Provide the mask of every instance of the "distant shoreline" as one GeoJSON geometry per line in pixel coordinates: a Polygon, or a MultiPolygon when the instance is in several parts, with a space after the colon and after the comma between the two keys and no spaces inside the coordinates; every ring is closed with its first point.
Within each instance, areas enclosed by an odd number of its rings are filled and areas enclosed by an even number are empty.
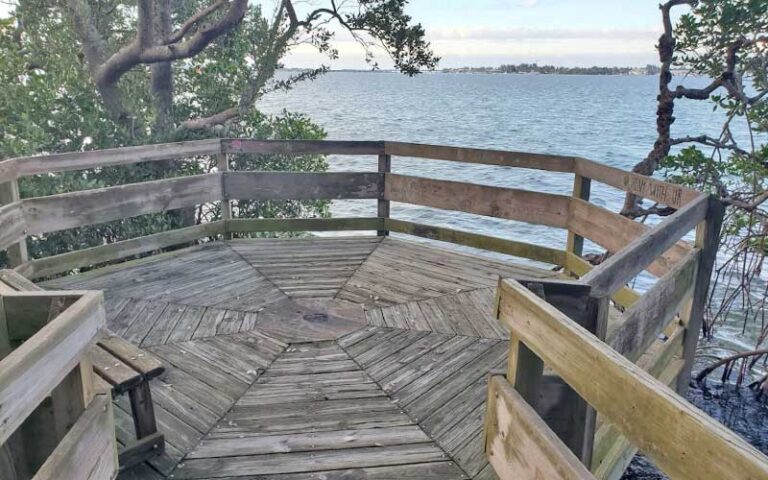
{"type": "MultiPolygon", "coordinates": [[[[466,75],[470,74],[481,75],[528,75],[569,76],[654,76],[658,73],[649,72],[644,69],[630,69],[626,71],[604,72],[576,70],[570,71],[541,72],[537,71],[531,72],[510,72],[477,70],[455,69],[454,68],[421,72],[424,74],[459,74],[466,75]]],[[[367,69],[329,69],[326,73],[367,73],[390,74],[399,74],[399,71],[392,69],[381,69],[377,70],[367,69]]],[[[278,71],[293,72],[298,72],[310,70],[303,68],[283,68],[278,71]]],[[[674,74],[691,74],[686,71],[673,71],[674,74]]]]}

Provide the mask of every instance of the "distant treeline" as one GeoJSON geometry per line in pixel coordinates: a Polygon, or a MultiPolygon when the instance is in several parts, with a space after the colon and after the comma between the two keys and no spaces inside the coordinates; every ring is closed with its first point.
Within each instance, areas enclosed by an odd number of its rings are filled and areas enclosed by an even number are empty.
{"type": "Polygon", "coordinates": [[[496,67],[475,67],[445,68],[442,72],[459,73],[483,73],[526,74],[530,73],[549,74],[578,75],[655,75],[659,73],[659,67],[655,65],[647,65],[644,67],[600,67],[596,66],[588,67],[566,67],[550,65],[539,65],[535,63],[521,63],[515,65],[507,64],[496,67]]]}

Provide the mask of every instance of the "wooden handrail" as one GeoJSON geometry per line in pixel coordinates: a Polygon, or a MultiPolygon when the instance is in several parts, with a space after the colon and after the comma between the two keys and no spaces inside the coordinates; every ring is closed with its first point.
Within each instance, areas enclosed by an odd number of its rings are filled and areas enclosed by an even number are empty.
{"type": "MultiPolygon", "coordinates": [[[[378,155],[381,172],[355,173],[232,172],[227,170],[211,174],[161,180],[19,200],[0,208],[0,248],[16,246],[29,234],[38,234],[210,202],[234,199],[253,200],[362,198],[378,200],[381,219],[387,217],[390,200],[569,229],[570,239],[588,238],[616,255],[639,236],[650,235],[648,227],[578,198],[547,193],[392,174],[387,171],[393,156],[423,158],[519,168],[530,168],[565,173],[575,173],[586,183],[591,178],[625,190],[674,205],[682,205],[703,197],[697,192],[576,157],[384,141],[325,141],[303,140],[210,139],[206,140],[9,159],[0,163],[0,182],[26,175],[209,155],[216,155],[219,164],[226,163],[226,155],[239,153],[295,155],[315,154],[378,155]]],[[[683,242],[677,242],[646,267],[659,278],[667,273],[691,248],[683,242]]],[[[619,260],[611,260],[588,274],[590,279],[607,276],[603,273],[619,260]]],[[[552,260],[553,256],[546,252],[542,258],[552,260]]],[[[43,272],[51,267],[38,264],[43,272]]],[[[625,280],[616,278],[615,285],[625,280]]]]}
{"type": "Polygon", "coordinates": [[[709,198],[703,195],[691,202],[641,236],[636,238],[624,248],[583,277],[583,281],[591,286],[595,296],[602,296],[609,295],[617,290],[643,270],[660,255],[665,252],[671,247],[682,237],[707,217],[709,206],[709,198]]]}
{"type": "MultiPolygon", "coordinates": [[[[81,292],[80,297],[69,307],[0,361],[0,403],[3,407],[0,411],[0,445],[4,444],[10,436],[32,412],[43,399],[50,395],[52,391],[81,360],[83,353],[92,343],[99,329],[104,327],[105,319],[101,292],[81,292]]],[[[27,294],[17,293],[12,295],[4,294],[5,298],[31,296],[27,294]]],[[[41,292],[45,296],[51,296],[51,292],[41,292]]],[[[16,318],[16,322],[30,321],[16,318]]]]}
{"type": "Polygon", "coordinates": [[[398,142],[385,141],[385,154],[396,156],[479,164],[532,169],[566,173],[573,173],[575,157],[533,153],[471,148],[398,142]]]}
{"type": "Polygon", "coordinates": [[[592,406],[645,454],[664,472],[674,479],[698,480],[703,478],[734,479],[746,479],[768,478],[768,458],[737,435],[689,403],[665,385],[615,351],[542,299],[514,280],[506,279],[499,283],[499,317],[519,340],[557,373],[592,406]]]}

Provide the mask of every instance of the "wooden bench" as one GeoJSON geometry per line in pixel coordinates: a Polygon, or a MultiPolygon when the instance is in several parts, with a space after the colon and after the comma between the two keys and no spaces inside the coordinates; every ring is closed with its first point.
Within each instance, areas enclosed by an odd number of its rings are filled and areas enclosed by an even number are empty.
{"type": "Polygon", "coordinates": [[[164,367],[158,359],[127,341],[117,336],[105,334],[89,352],[96,376],[95,383],[97,391],[112,392],[113,397],[127,393],[129,397],[137,441],[124,447],[119,453],[119,463],[121,471],[164,452],[165,443],[163,434],[158,432],[149,382],[164,372],[164,367]]]}
{"type": "MultiPolygon", "coordinates": [[[[113,397],[127,393],[130,401],[136,436],[136,441],[125,446],[119,453],[119,467],[123,470],[164,452],[165,444],[164,435],[158,432],[149,382],[164,372],[164,365],[155,357],[120,337],[104,332],[99,340],[89,351],[89,356],[96,374],[94,380],[95,386],[98,392],[111,392],[113,397]]],[[[0,270],[0,283],[17,291],[41,291],[44,289],[12,270],[0,270]]]]}

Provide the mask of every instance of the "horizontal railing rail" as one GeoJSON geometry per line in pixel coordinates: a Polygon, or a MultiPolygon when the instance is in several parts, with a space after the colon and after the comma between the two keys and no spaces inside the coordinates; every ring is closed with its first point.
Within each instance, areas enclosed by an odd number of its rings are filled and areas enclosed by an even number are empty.
{"type": "MultiPolygon", "coordinates": [[[[535,306],[549,302],[568,313],[552,322],[573,316],[600,342],[595,355],[604,355],[607,349],[640,369],[683,392],[692,362],[703,312],[722,206],[702,193],[577,157],[384,141],[328,141],[218,139],[19,158],[0,161],[0,249],[7,249],[15,271],[33,280],[128,259],[209,238],[221,238],[265,232],[334,231],[376,231],[380,236],[393,232],[505,254],[561,267],[573,280],[547,283],[537,290],[547,300],[529,300],[535,306]],[[26,257],[26,240],[31,236],[217,202],[221,205],[221,220],[31,260],[26,257]],[[30,198],[19,197],[17,181],[22,177],[158,161],[199,161],[203,159],[217,167],[211,173],[185,176],[30,198]],[[574,176],[573,195],[566,195],[392,173],[392,160],[403,157],[547,171],[574,176]],[[567,231],[566,249],[562,249],[390,217],[390,202],[402,203],[534,224],[567,231]],[[235,218],[231,201],[331,200],[335,199],[370,200],[377,203],[377,216],[357,218],[235,218]],[[348,155],[377,157],[377,166],[369,172],[299,172],[231,170],[233,156],[242,154],[298,156],[303,155],[348,155]],[[674,207],[678,211],[653,228],[589,202],[593,181],[674,207]],[[595,267],[582,257],[585,238],[608,251],[609,257],[595,267]],[[658,279],[643,296],[626,285],[644,270],[658,279]],[[609,297],[622,310],[617,319],[608,323],[609,297]],[[695,246],[682,239],[695,227],[697,232],[695,246]]],[[[547,388],[558,388],[581,430],[564,432],[558,424],[542,437],[532,434],[521,440],[539,442],[536,455],[556,455],[561,446],[552,446],[551,437],[565,436],[565,443],[598,479],[617,478],[640,443],[635,432],[616,424],[614,416],[589,409],[589,398],[555,367],[569,385],[550,382],[547,388]]],[[[542,422],[520,408],[520,399],[528,401],[544,366],[530,340],[514,329],[512,363],[531,366],[535,374],[512,383],[521,396],[511,399],[508,389],[496,381],[494,394],[506,395],[505,405],[495,405],[497,415],[522,415],[521,421],[532,428],[542,422]]],[[[573,458],[561,459],[564,465],[573,465],[573,458]]]]}
{"type": "Polygon", "coordinates": [[[50,480],[64,478],[113,478],[117,472],[117,453],[111,398],[107,395],[96,395],[92,380],[93,370],[88,353],[105,324],[102,292],[91,291],[47,292],[43,291],[23,292],[16,291],[20,284],[29,281],[12,271],[0,271],[0,433],[0,470],[13,478],[32,478],[36,480],[50,480]]]}
{"type": "MultiPolygon", "coordinates": [[[[672,380],[668,376],[661,381],[640,366],[633,363],[528,288],[509,278],[499,283],[498,318],[510,328],[512,337],[526,350],[510,351],[510,366],[506,380],[495,380],[490,391],[497,396],[489,399],[486,448],[497,472],[513,472],[521,476],[505,476],[501,478],[526,478],[525,469],[537,464],[528,460],[529,450],[535,454],[542,444],[555,451],[556,459],[549,459],[550,464],[572,460],[573,451],[563,452],[561,440],[541,431],[530,431],[528,441],[511,443],[504,437],[499,437],[499,427],[510,417],[498,414],[500,395],[507,406],[516,399],[497,385],[509,381],[517,389],[529,393],[532,379],[519,369],[527,355],[534,355],[556,373],[611,425],[602,436],[613,437],[612,447],[616,445],[617,435],[609,433],[611,428],[635,445],[672,479],[699,479],[703,478],[736,479],[768,478],[768,458],[737,435],[689,403],[666,385],[672,380]]],[[[598,463],[589,475],[574,468],[551,478],[618,478],[614,472],[598,463]]],[[[531,417],[531,410],[516,408],[515,414],[531,417]]]]}

